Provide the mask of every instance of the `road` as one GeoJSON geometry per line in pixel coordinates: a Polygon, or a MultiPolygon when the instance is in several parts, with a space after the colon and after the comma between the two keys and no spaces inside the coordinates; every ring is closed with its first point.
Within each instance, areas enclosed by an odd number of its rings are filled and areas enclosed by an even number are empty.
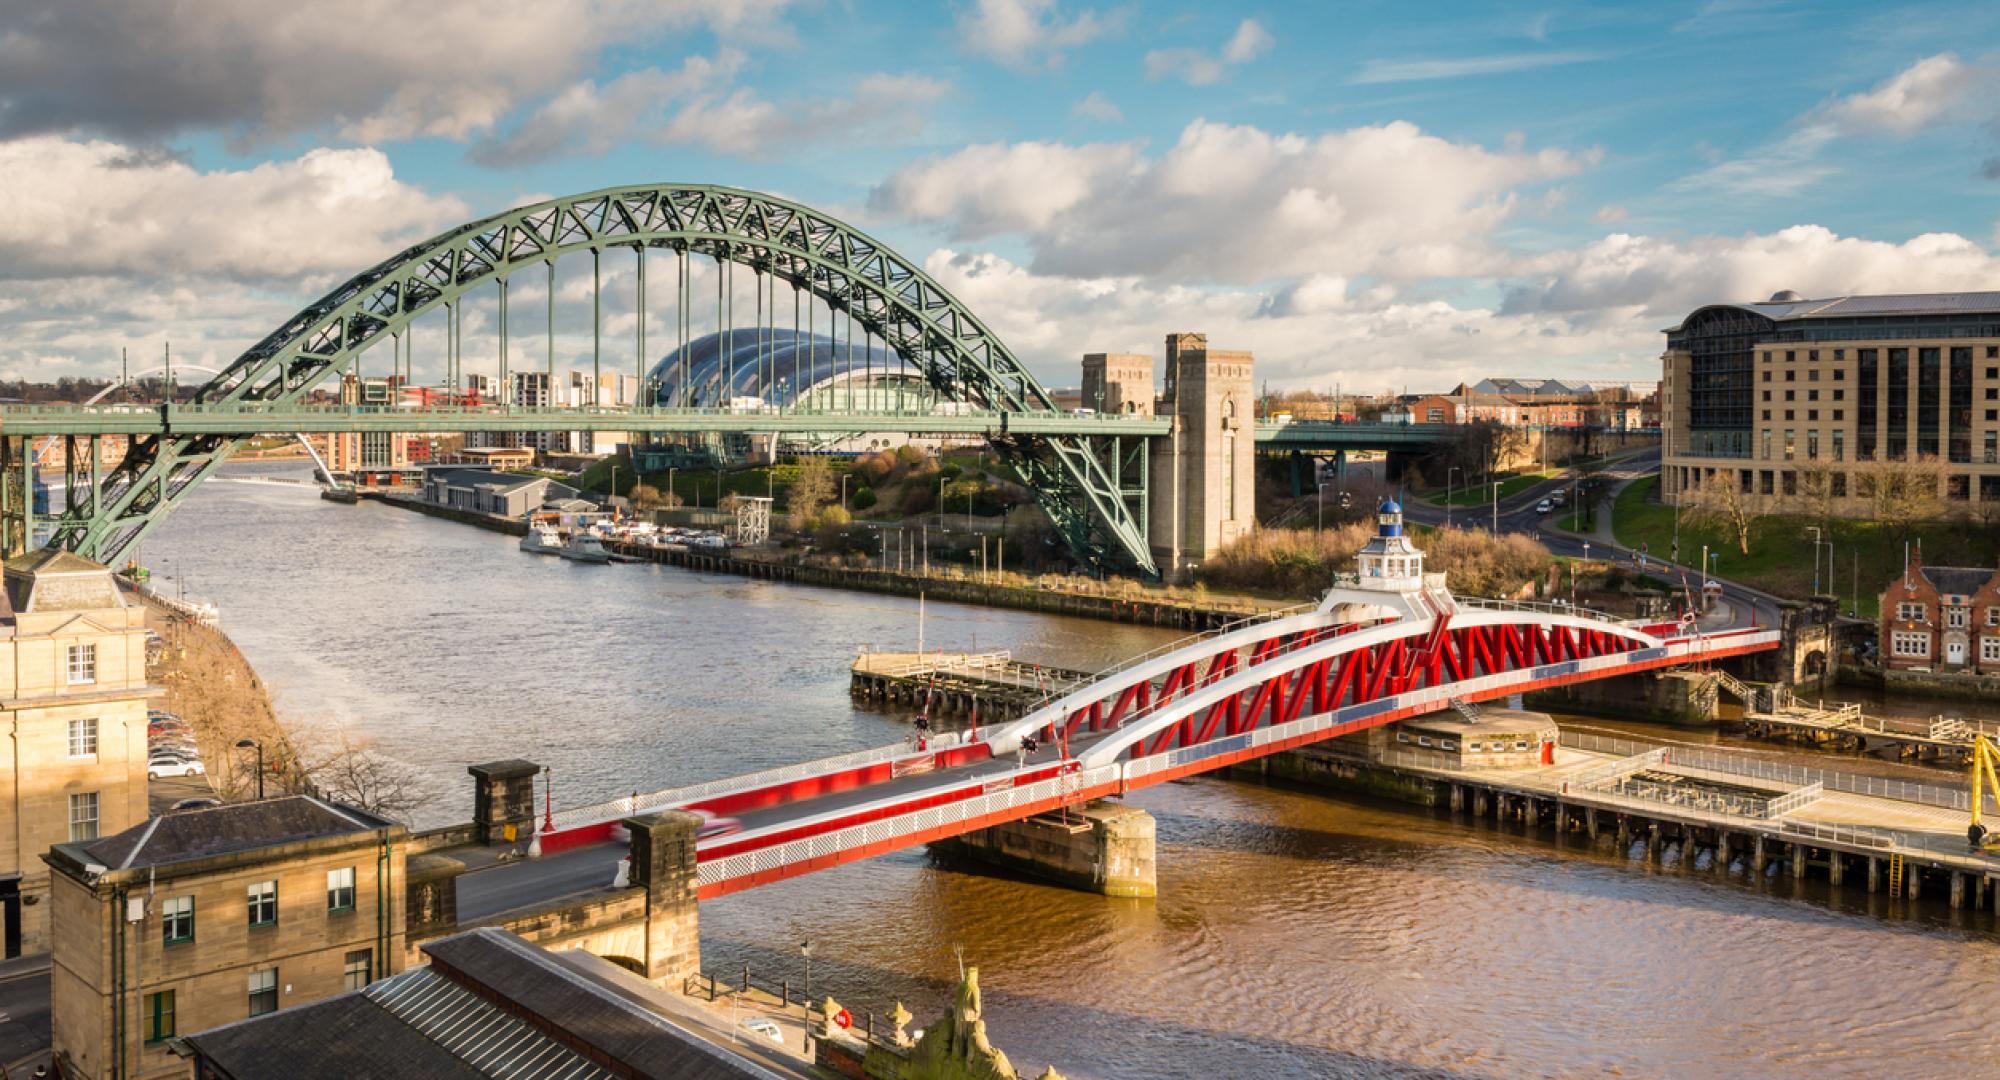
{"type": "Polygon", "coordinates": [[[0,1062],[12,1076],[27,1076],[37,1064],[44,1063],[52,1041],[50,1010],[50,975],[45,956],[35,961],[9,961],[0,971],[0,1062]]]}
{"type": "MultiPolygon", "coordinates": [[[[1637,553],[1616,543],[1610,535],[1611,507],[1618,493],[1632,482],[1657,473],[1660,467],[1660,448],[1649,447],[1609,461],[1593,473],[1609,482],[1598,501],[1596,520],[1601,524],[1595,535],[1581,536],[1553,528],[1553,520],[1561,514],[1538,515],[1536,505],[1559,489],[1567,489],[1575,478],[1574,472],[1557,476],[1500,501],[1498,508],[1498,529],[1537,537],[1554,554],[1567,557],[1589,556],[1632,562],[1637,553]]],[[[1717,576],[1731,614],[1729,621],[1716,627],[1759,625],[1777,625],[1776,597],[1717,576]]],[[[1489,528],[1493,520],[1493,506],[1444,508],[1412,499],[1404,514],[1412,521],[1431,526],[1443,526],[1448,519],[1458,527],[1489,528]]],[[[1656,575],[1676,581],[1683,575],[1692,588],[1699,588],[1699,571],[1693,567],[1667,561],[1658,553],[1648,553],[1648,568],[1656,575]]]]}

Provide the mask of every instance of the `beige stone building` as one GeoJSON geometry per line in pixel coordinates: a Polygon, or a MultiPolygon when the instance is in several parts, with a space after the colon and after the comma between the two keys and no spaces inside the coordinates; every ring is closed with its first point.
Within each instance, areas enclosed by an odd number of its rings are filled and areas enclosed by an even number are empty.
{"type": "Polygon", "coordinates": [[[0,608],[0,721],[8,737],[0,769],[0,791],[8,810],[0,836],[0,916],[4,916],[5,957],[49,951],[49,874],[41,856],[54,844],[91,841],[143,821],[147,808],[147,696],[157,691],[146,683],[144,609],[121,594],[107,568],[72,554],[45,549],[9,559],[4,568],[4,608],[0,608]]]}
{"type": "Polygon", "coordinates": [[[1174,429],[1168,438],[1152,440],[1148,463],[1151,497],[1146,516],[1149,544],[1163,573],[1175,580],[1254,528],[1255,395],[1250,351],[1209,349],[1205,333],[1174,333],[1166,336],[1165,387],[1155,394],[1152,358],[1146,354],[1102,353],[1085,355],[1082,406],[1102,412],[1172,417],[1174,429]]]}
{"type": "Polygon", "coordinates": [[[98,1079],[187,1075],[188,1064],[169,1050],[175,1037],[355,990],[404,966],[406,827],[356,809],[304,795],[173,812],[93,841],[57,844],[45,859],[53,872],[52,1014],[54,1049],[66,1076],[98,1079]]]}
{"type": "Polygon", "coordinates": [[[1898,474],[1937,483],[1948,514],[2000,503],[2000,292],[1846,297],[1810,301],[1787,291],[1761,303],[1710,305],[1669,330],[1662,381],[1663,497],[1675,502],[1713,475],[1733,483],[1759,510],[1821,495],[1845,511],[1863,512],[1872,486],[1898,474]]]}

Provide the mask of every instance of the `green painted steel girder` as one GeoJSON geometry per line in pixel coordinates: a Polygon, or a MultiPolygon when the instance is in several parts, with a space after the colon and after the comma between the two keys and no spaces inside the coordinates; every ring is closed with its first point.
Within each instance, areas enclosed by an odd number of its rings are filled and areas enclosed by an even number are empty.
{"type": "Polygon", "coordinates": [[[271,407],[231,404],[182,406],[0,406],[0,430],[8,435],[36,437],[102,435],[226,435],[236,437],[289,434],[383,432],[397,433],[580,430],[659,434],[716,432],[845,435],[884,432],[950,435],[1054,435],[1144,437],[1168,434],[1170,420],[1150,417],[1083,417],[1057,412],[1008,413],[973,410],[955,412],[657,408],[457,407],[415,409],[302,405],[271,407]]]}
{"type": "MultiPolygon", "coordinates": [[[[195,405],[267,410],[274,421],[314,386],[339,373],[370,346],[399,337],[415,318],[525,268],[550,266],[563,254],[619,248],[663,249],[743,264],[817,296],[921,368],[941,397],[998,414],[1057,414],[1051,397],[988,327],[919,267],[867,235],[819,211],[756,192],[715,186],[667,184],[605,189],[510,210],[458,228],[407,249],[341,285],[285,322],[196,392],[195,405]]],[[[236,430],[182,428],[168,415],[157,433],[136,435],[124,461],[103,482],[95,507],[71,508],[56,524],[52,543],[108,563],[152,530],[180,498],[222,463],[246,436],[272,429],[249,415],[236,430]]],[[[1132,506],[1092,436],[1065,432],[1033,433],[1011,425],[991,440],[1020,470],[1076,555],[1091,565],[1119,562],[1150,576],[1157,572],[1132,506]]]]}

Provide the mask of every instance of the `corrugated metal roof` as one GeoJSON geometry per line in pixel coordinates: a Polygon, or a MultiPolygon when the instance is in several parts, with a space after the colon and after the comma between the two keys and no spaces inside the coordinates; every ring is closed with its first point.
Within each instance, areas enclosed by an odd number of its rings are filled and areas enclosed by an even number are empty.
{"type": "Polygon", "coordinates": [[[420,967],[374,984],[362,991],[363,995],[481,1073],[502,1080],[610,1080],[614,1075],[553,1040],[430,967],[420,967]]]}
{"type": "Polygon", "coordinates": [[[1735,305],[1779,321],[1827,317],[1858,317],[1935,314],[2000,314],[2000,291],[1980,292],[1852,296],[1780,302],[1751,303],[1735,305]]]}

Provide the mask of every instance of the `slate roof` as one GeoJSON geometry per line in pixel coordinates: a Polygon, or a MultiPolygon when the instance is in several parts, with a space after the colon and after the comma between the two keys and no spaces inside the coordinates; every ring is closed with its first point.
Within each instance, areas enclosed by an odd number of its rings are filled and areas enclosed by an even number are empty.
{"type": "Polygon", "coordinates": [[[580,1080],[624,1076],[685,1080],[777,1080],[782,1075],[710,1042],[644,1003],[651,986],[591,958],[552,954],[506,931],[486,927],[423,945],[432,962],[329,1000],[242,1021],[184,1038],[213,1074],[239,1080],[282,1073],[286,1080],[360,1080],[377,1077],[493,1077],[580,1080]]]}
{"type": "Polygon", "coordinates": [[[5,591],[9,608],[15,612],[83,611],[125,607],[127,603],[119,591],[108,567],[63,550],[44,548],[16,556],[4,563],[5,591]]]}
{"type": "Polygon", "coordinates": [[[284,797],[169,812],[116,834],[89,843],[64,846],[82,851],[93,861],[113,869],[158,866],[290,842],[373,831],[394,823],[357,809],[307,796],[284,797]]]}
{"type": "Polygon", "coordinates": [[[1922,566],[1918,570],[1941,594],[1956,595],[1973,595],[1993,580],[1996,570],[1989,568],[1973,568],[1922,566]]]}

